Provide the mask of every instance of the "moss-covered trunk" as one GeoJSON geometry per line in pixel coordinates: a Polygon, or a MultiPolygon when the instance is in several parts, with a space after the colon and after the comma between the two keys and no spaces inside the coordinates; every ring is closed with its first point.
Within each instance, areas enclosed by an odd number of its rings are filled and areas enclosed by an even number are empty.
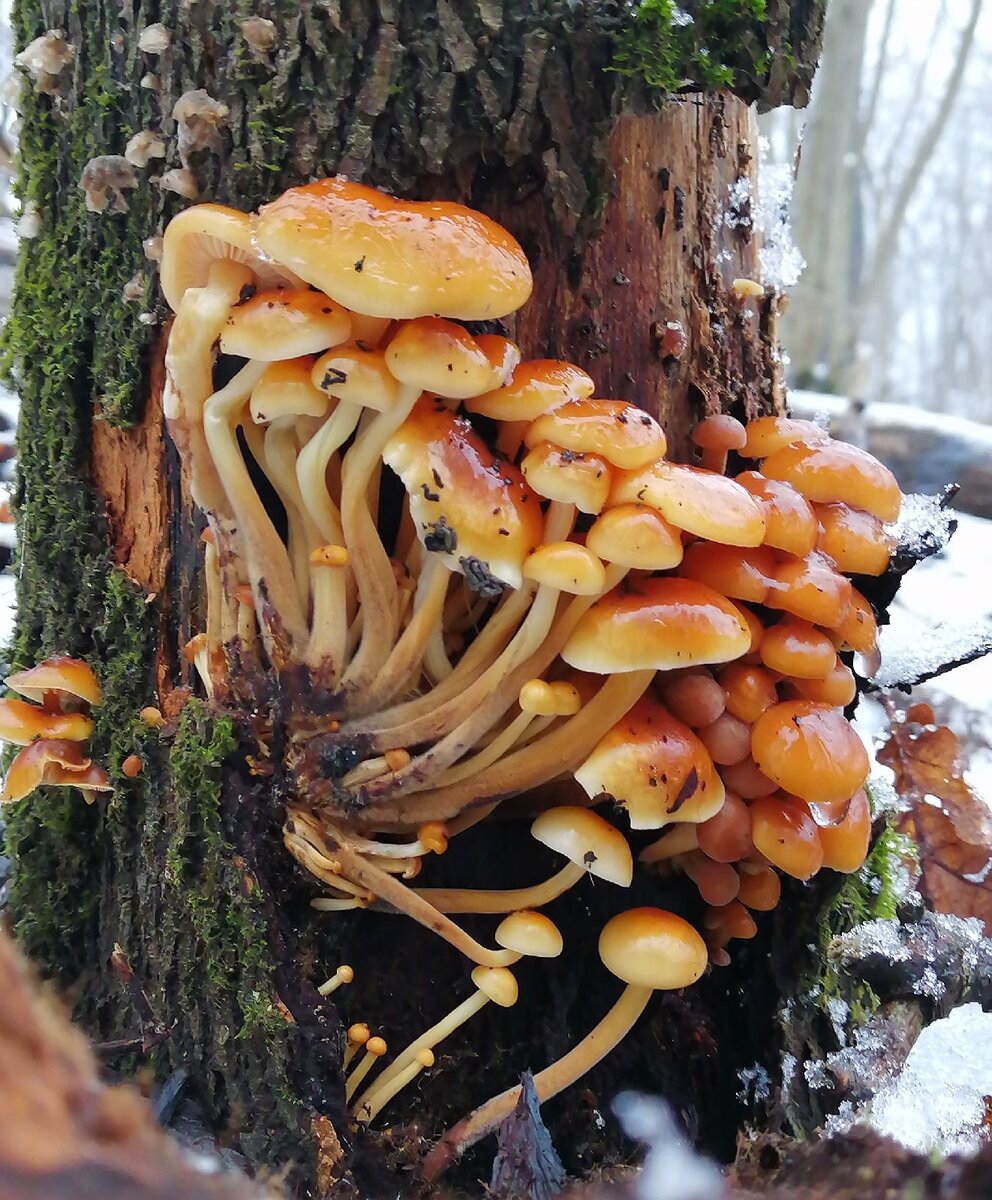
{"type": "MultiPolygon", "coordinates": [[[[313,985],[351,925],[313,927],[306,889],[281,849],[279,796],[251,770],[233,722],[198,700],[180,648],[198,626],[197,521],[161,419],[161,358],[167,313],[141,244],[187,203],[157,178],[180,166],[192,173],[200,197],[251,208],[293,182],[339,171],[404,193],[462,198],[501,219],[524,244],[535,271],[536,289],[515,330],[525,354],[569,357],[591,372],[602,394],[635,400],[661,417],[676,455],[688,453],[687,430],[703,411],[756,412],[778,404],[774,296],[743,308],[729,290],[735,276],[756,276],[756,243],[730,189],[752,172],[757,148],[747,100],[804,99],[817,49],[823,0],[684,0],[695,21],[685,26],[664,0],[645,5],[636,20],[624,4],[436,0],[432,1],[273,0],[263,10],[245,0],[18,0],[15,21],[19,44],[60,29],[73,54],[59,76],[23,82],[22,191],[41,229],[23,248],[5,354],[23,401],[20,435],[20,610],[11,659],[20,666],[54,651],[82,655],[94,664],[106,691],[93,746],[117,784],[110,802],[85,807],[74,792],[39,794],[11,812],[6,832],[18,861],[10,898],[23,944],[66,991],[97,1038],[133,1036],[137,1020],[110,969],[112,947],[123,945],[158,1017],[172,1028],[156,1067],[182,1066],[253,1164],[294,1163],[297,1179],[324,1187],[351,1168],[340,1091],[340,1022],[313,985]],[[79,180],[93,157],[120,154],[137,131],[160,132],[167,155],[135,170],[124,212],[88,212],[79,180]],[[228,112],[198,149],[171,116],[178,97],[201,87],[228,112]],[[729,89],[660,102],[659,88],[687,82],[729,89]],[[159,705],[167,724],[152,730],[137,715],[145,704],[159,705]],[[138,49],[143,29],[163,25],[156,54],[138,49]],[[127,780],[120,767],[126,755],[141,755],[142,774],[127,780]]],[[[503,1028],[487,1023],[457,1051],[495,1083],[589,1023],[590,1011],[576,1004],[581,964],[542,993],[549,1008],[503,1028]]],[[[456,964],[426,968],[424,946],[399,924],[362,938],[381,966],[354,1003],[373,998],[398,1027],[447,1002],[437,990],[460,979],[456,964]]],[[[733,1095],[701,1050],[676,1069],[656,1065],[648,1081],[676,1080],[684,1102],[716,1139],[733,1128],[725,1114],[704,1111],[733,1095]]],[[[572,1167],[592,1164],[606,1146],[587,1101],[557,1118],[572,1167]]],[[[465,1100],[457,1066],[419,1099],[428,1134],[465,1100]]],[[[707,1026],[707,1018],[670,1006],[649,1032],[662,1051],[681,1028],[707,1026]]],[[[625,1056],[605,1081],[613,1088],[627,1068],[643,1079],[643,1055],[625,1056]]],[[[358,1155],[360,1173],[384,1171],[384,1155],[358,1155]]]]}

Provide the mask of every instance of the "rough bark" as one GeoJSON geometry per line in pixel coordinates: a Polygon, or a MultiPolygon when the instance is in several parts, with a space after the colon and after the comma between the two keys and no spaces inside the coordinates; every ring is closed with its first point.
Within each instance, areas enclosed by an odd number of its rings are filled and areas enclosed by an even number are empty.
{"type": "MultiPolygon", "coordinates": [[[[686,430],[704,410],[752,414],[777,404],[774,298],[750,312],[730,299],[729,281],[756,271],[747,212],[726,213],[729,184],[750,170],[754,137],[747,108],[731,94],[686,97],[658,112],[620,114],[628,85],[644,99],[646,88],[611,71],[623,6],[473,3],[273,3],[274,48],[260,55],[246,41],[241,22],[258,14],[250,4],[21,1],[15,16],[20,43],[61,26],[76,52],[58,84],[58,94],[24,96],[23,191],[42,216],[42,234],[24,249],[6,353],[23,398],[20,450],[21,607],[13,658],[21,665],[53,651],[83,654],[96,665],[106,692],[93,745],[119,785],[108,805],[84,808],[74,796],[42,795],[12,813],[7,836],[18,861],[11,901],[24,944],[71,994],[84,1021],[100,1038],[128,1037],[132,1018],[110,974],[110,951],[119,941],[171,1031],[153,1063],[190,1069],[204,1100],[253,1163],[292,1163],[296,1179],[325,1190],[352,1165],[373,1194],[381,1194],[386,1159],[379,1149],[347,1160],[339,1076],[340,1022],[313,986],[352,925],[311,922],[307,886],[289,868],[278,838],[280,797],[249,769],[234,721],[189,698],[190,679],[178,649],[198,625],[197,524],[159,414],[163,306],[140,244],[182,205],[140,171],[125,214],[88,214],[77,181],[93,155],[121,152],[135,130],[154,127],[168,139],[167,169],[179,165],[172,105],[184,91],[202,86],[230,109],[218,146],[189,157],[203,197],[251,207],[301,178],[340,171],[406,192],[463,198],[504,220],[525,245],[536,269],[535,297],[516,328],[526,354],[559,353],[589,368],[603,392],[636,400],[662,417],[676,453],[687,453],[686,430]],[[158,57],[137,50],[140,29],[158,19],[171,31],[171,47],[158,57]],[[168,721],[160,732],[138,721],[139,708],[157,701],[168,721]],[[126,781],[119,765],[132,752],[144,759],[142,775],[126,781]],[[123,287],[141,269],[141,302],[127,303],[123,287]],[[160,92],[140,85],[147,71],[159,76],[160,92]]],[[[592,963],[574,962],[533,990],[535,1006],[504,1028],[489,1019],[458,1047],[459,1065],[419,1096],[426,1133],[469,1097],[587,1028],[597,996],[592,963]]],[[[609,1090],[628,1077],[678,1089],[716,1144],[732,1139],[732,1073],[722,1080],[702,1052],[672,1056],[682,1034],[708,1047],[721,998],[714,992],[694,1010],[677,1001],[658,1009],[646,1029],[658,1054],[645,1067],[640,1049],[619,1055],[597,1085],[609,1090]]],[[[763,22],[749,5],[727,5],[726,43],[710,47],[748,97],[802,90],[815,58],[822,4],[777,2],[763,22]]],[[[400,1036],[462,983],[460,966],[426,959],[425,944],[406,929],[371,917],[364,952],[380,956],[348,1003],[370,997],[400,1036]]],[[[557,1113],[574,1171],[617,1151],[615,1137],[598,1134],[595,1099],[557,1113]]],[[[498,847],[468,847],[483,862],[510,855],[522,839],[511,821],[498,847]]],[[[567,918],[582,930],[581,905],[567,918]]]]}

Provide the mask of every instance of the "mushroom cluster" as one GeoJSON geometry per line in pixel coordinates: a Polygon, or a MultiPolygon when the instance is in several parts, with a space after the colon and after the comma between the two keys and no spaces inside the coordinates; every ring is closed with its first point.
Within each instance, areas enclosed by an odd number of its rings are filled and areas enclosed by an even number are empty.
{"type": "Polygon", "coordinates": [[[88,709],[101,703],[101,688],[90,667],[84,661],[64,656],[49,657],[35,666],[8,676],[4,682],[17,696],[0,698],[0,740],[22,747],[15,756],[7,769],[0,794],[0,804],[20,800],[40,786],[74,787],[79,789],[88,803],[92,803],[99,792],[110,792],[112,788],[107,772],[87,755],[84,746],[95,728],[88,709]]]}
{"type": "MultiPolygon", "coordinates": [[[[569,863],[551,878],[511,892],[411,887],[423,861],[513,796],[571,774],[591,801],[614,800],[648,870],[683,871],[704,897],[704,938],[671,914],[635,909],[627,923],[673,968],[611,970],[639,991],[592,1041],[606,1047],[652,988],[686,986],[710,963],[726,964],[729,940],[754,936],[753,913],[778,903],[781,872],[806,880],[823,866],[851,872],[865,859],[869,832],[866,753],[843,715],[856,690],[850,655],[876,656],[876,615],[849,577],[884,573],[901,495],[884,465],[803,420],[709,416],[695,428],[699,465],[670,463],[659,423],[631,403],[594,397],[593,379],[567,361],[526,360],[508,337],[478,329],[519,309],[532,289],[527,259],[511,235],[484,216],[454,203],[401,201],[338,177],[291,189],[252,215],[210,204],[187,208],[165,230],[160,281],[175,315],[167,348],[164,412],[202,512],[207,626],[186,647],[208,694],[245,713],[269,769],[287,772],[293,798],[283,830],[288,851],[325,889],[313,907],[329,912],[378,906],[416,919],[476,964],[469,1007],[510,1002],[509,956],[540,952],[497,938],[499,950],[471,938],[452,913],[531,914],[589,874],[629,887],[635,865],[627,836],[589,808],[564,806],[539,814],[532,832],[569,863]]],[[[427,1066],[435,1032],[413,1043],[359,1096],[358,1085],[386,1051],[370,1044],[352,1080],[356,1119],[369,1121],[407,1078],[427,1066]]],[[[595,1061],[577,1050],[568,1067],[537,1076],[539,1094],[551,1094],[595,1061]]]]}

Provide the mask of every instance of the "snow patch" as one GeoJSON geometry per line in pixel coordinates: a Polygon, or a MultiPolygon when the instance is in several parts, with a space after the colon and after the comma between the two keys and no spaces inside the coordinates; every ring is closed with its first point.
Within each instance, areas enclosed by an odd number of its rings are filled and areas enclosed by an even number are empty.
{"type": "Polygon", "coordinates": [[[717,1166],[694,1151],[668,1106],[661,1100],[633,1093],[623,1093],[614,1101],[613,1108],[627,1135],[649,1146],[643,1168],[634,1183],[632,1193],[639,1200],[716,1200],[725,1194],[722,1178],[717,1166]]]}

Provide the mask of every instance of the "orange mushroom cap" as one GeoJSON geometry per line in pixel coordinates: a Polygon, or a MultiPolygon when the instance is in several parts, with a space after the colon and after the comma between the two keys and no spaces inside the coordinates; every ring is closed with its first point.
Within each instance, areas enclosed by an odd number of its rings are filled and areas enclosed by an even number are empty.
{"type": "Polygon", "coordinates": [[[830,440],[812,445],[806,444],[790,445],[776,451],[763,461],[762,470],[767,477],[787,482],[809,500],[820,503],[841,502],[866,511],[890,523],[898,518],[901,505],[901,493],[893,473],[869,453],[849,444],[830,440]]]}
{"type": "Polygon", "coordinates": [[[401,382],[418,390],[456,399],[464,399],[484,392],[492,381],[493,367],[487,355],[467,330],[454,322],[435,317],[422,317],[401,325],[386,347],[385,358],[389,370],[401,382]]]}
{"type": "Polygon", "coordinates": [[[718,680],[724,691],[727,710],[743,722],[752,723],[765,711],[777,702],[778,698],[775,680],[769,672],[758,665],[734,662],[722,667],[718,674],[718,680]]]}
{"type": "Polygon", "coordinates": [[[672,526],[654,509],[638,504],[622,504],[610,508],[601,514],[588,531],[586,545],[602,559],[628,568],[652,571],[668,570],[679,565],[684,555],[680,532],[672,526]]]}
{"type": "Polygon", "coordinates": [[[714,762],[722,766],[732,765],[742,761],[749,756],[750,748],[751,726],[737,718],[729,712],[725,712],[710,725],[697,729],[697,734],[709,752],[714,762]]]}
{"type": "Polygon", "coordinates": [[[94,724],[90,718],[80,713],[48,712],[38,706],[18,699],[7,697],[0,700],[0,740],[23,746],[28,745],[40,738],[64,739],[75,742],[87,740],[93,732],[94,724]]]}
{"type": "Polygon", "coordinates": [[[350,309],[373,316],[406,319],[436,315],[464,320],[483,320],[501,317],[519,308],[529,297],[533,283],[526,257],[516,240],[489,217],[458,204],[440,201],[420,202],[397,200],[369,187],[336,177],[289,189],[273,202],[262,207],[252,223],[255,244],[266,255],[350,309]]]}
{"type": "Polygon", "coordinates": [[[92,764],[92,759],[85,756],[79,743],[65,739],[39,739],[21,749],[8,767],[0,797],[0,803],[17,801],[45,783],[60,783],[62,774],[66,772],[81,777],[92,764]]]}
{"type": "Polygon", "coordinates": [[[789,701],[778,704],[760,716],[752,728],[752,756],[762,772],[786,791],[811,803],[827,803],[846,800],[866,781],[870,767],[868,755],[859,737],[840,711],[809,701],[789,701]]]}
{"type": "Polygon", "coordinates": [[[280,417],[299,416],[323,417],[327,412],[330,404],[329,395],[313,385],[311,376],[315,360],[310,356],[301,356],[296,358],[270,363],[253,390],[249,403],[249,410],[255,424],[266,424],[280,417]]]}
{"type": "Polygon", "coordinates": [[[761,502],[766,523],[764,544],[801,557],[807,554],[815,547],[819,530],[815,513],[810,504],[788,483],[768,479],[757,472],[744,472],[736,476],[735,481],[761,502]]]}
{"type": "Polygon", "coordinates": [[[765,534],[765,520],[760,503],[735,482],[720,474],[658,460],[646,469],[624,472],[617,477],[610,498],[610,505],[636,503],[647,505],[657,510],[674,526],[702,538],[732,546],[760,546],[765,534]]]}
{"type": "Polygon", "coordinates": [[[805,806],[792,799],[777,795],[757,799],[751,804],[752,834],[755,847],[769,862],[792,877],[805,881],[814,876],[823,864],[823,852],[820,840],[820,831],[805,806]]]}
{"type": "Polygon", "coordinates": [[[777,564],[774,552],[766,546],[744,548],[705,541],[698,541],[686,548],[679,573],[686,578],[697,580],[730,598],[763,604],[772,583],[777,564]]]}
{"type": "Polygon", "coordinates": [[[838,570],[845,573],[878,576],[884,573],[889,564],[893,543],[880,520],[871,514],[841,503],[816,505],[816,515],[820,528],[817,548],[835,564],[838,570]]]}
{"type": "Polygon", "coordinates": [[[841,646],[847,646],[861,654],[872,654],[877,647],[878,631],[877,621],[872,606],[857,589],[852,588],[851,604],[840,621],[833,626],[841,640],[841,646]]]}
{"type": "Polygon", "coordinates": [[[658,829],[675,822],[694,823],[709,819],[724,802],[724,789],[706,749],[690,729],[676,720],[662,705],[645,696],[600,741],[573,776],[590,798],[607,794],[626,809],[632,829],[658,829]]]}
{"type": "Polygon", "coordinates": [[[410,416],[386,444],[382,460],[400,476],[410,497],[410,509],[419,537],[427,549],[440,553],[451,570],[474,573],[472,579],[482,570],[513,587],[521,586],[523,561],[542,542],[543,520],[539,500],[515,466],[496,460],[466,420],[455,416],[438,402],[425,398],[418,402],[410,416]]]}
{"type": "Polygon", "coordinates": [[[503,422],[530,422],[564,402],[591,396],[594,390],[594,383],[589,375],[571,363],[555,360],[527,360],[515,367],[509,381],[504,385],[482,395],[470,398],[465,402],[468,411],[503,422]]]}
{"type": "Polygon", "coordinates": [[[588,596],[603,594],[606,577],[602,561],[584,546],[576,543],[564,541],[539,545],[523,562],[523,577],[570,594],[588,596]]]}
{"type": "Polygon", "coordinates": [[[857,693],[857,682],[853,673],[837,656],[829,673],[823,679],[814,679],[790,677],[786,680],[802,698],[835,707],[845,707],[853,702],[857,693]]]}
{"type": "Polygon", "coordinates": [[[600,957],[607,969],[627,984],[661,990],[687,987],[696,982],[706,970],[707,957],[705,944],[697,932],[688,922],[674,914],[655,908],[638,908],[621,913],[609,920],[602,929],[599,940],[600,957]]]}
{"type": "Polygon", "coordinates": [[[748,908],[758,911],[771,911],[778,905],[781,895],[781,879],[777,872],[770,867],[751,863],[741,863],[739,867],[740,883],[737,899],[748,908]]]}
{"type": "Polygon", "coordinates": [[[725,698],[722,686],[704,669],[696,669],[661,677],[661,695],[665,705],[676,719],[694,729],[709,725],[720,717],[725,710],[725,698]]]}
{"type": "Polygon", "coordinates": [[[34,701],[43,702],[47,693],[64,693],[78,698],[94,706],[100,705],[102,698],[101,688],[92,670],[85,661],[65,656],[52,656],[35,666],[8,676],[5,682],[10,689],[34,701]]]}
{"type": "Polygon", "coordinates": [[[581,453],[562,449],[549,442],[542,442],[535,445],[524,458],[521,464],[522,473],[537,493],[546,498],[574,505],[579,511],[589,514],[599,513],[607,501],[612,482],[612,474],[606,461],[597,455],[581,453]]]}
{"type": "Polygon", "coordinates": [[[289,271],[261,256],[252,245],[250,217],[241,211],[215,204],[200,204],[181,211],[169,223],[164,232],[159,278],[165,299],[172,310],[177,311],[183,296],[189,288],[202,287],[207,284],[211,265],[222,258],[245,264],[251,270],[261,287],[276,287],[282,284],[298,284],[299,280],[289,271]]]}
{"type": "Polygon", "coordinates": [[[744,458],[765,458],[782,448],[794,443],[816,444],[830,440],[827,431],[811,421],[775,416],[766,416],[750,421],[746,427],[746,441],[741,453],[744,458]]]}
{"type": "Polygon", "coordinates": [[[854,590],[849,580],[834,570],[828,560],[814,551],[803,559],[784,557],[775,570],[773,582],[765,601],[768,607],[779,609],[817,625],[837,629],[849,614],[854,590]]]}
{"type": "Polygon", "coordinates": [[[819,835],[824,857],[823,865],[838,872],[850,874],[861,868],[867,856],[871,834],[871,814],[865,790],[859,788],[852,798],[846,816],[839,824],[819,828],[819,835]]]}
{"type": "Polygon", "coordinates": [[[737,897],[740,881],[736,871],[728,863],[715,861],[701,851],[697,850],[686,854],[680,859],[682,868],[687,876],[695,883],[704,902],[713,906],[721,906],[729,903],[737,897]]]}
{"type": "Polygon", "coordinates": [[[475,344],[485,354],[491,368],[490,388],[499,388],[506,384],[521,361],[521,352],[518,346],[508,339],[496,334],[480,334],[475,336],[475,344]]]}
{"type": "Polygon", "coordinates": [[[637,589],[616,589],[591,606],[581,617],[560,655],[571,666],[594,673],[609,673],[647,669],[664,670],[732,660],[748,650],[751,637],[746,623],[732,603],[706,586],[693,581],[666,577],[646,579],[637,589]]]}
{"type": "Polygon", "coordinates": [[[777,789],[777,784],[760,771],[751,756],[736,763],[720,767],[720,773],[726,787],[739,795],[746,801],[774,793],[777,789]]]}
{"type": "Polygon", "coordinates": [[[301,289],[271,289],[258,292],[233,308],[220,334],[220,348],[223,353],[270,362],[319,353],[348,340],[351,335],[350,315],[322,293],[301,289]]]}
{"type": "Polygon", "coordinates": [[[664,432],[653,418],[635,406],[622,401],[586,398],[567,401],[533,420],[525,432],[525,443],[529,449],[541,442],[549,442],[571,451],[595,454],[621,469],[638,470],[657,460],[666,452],[666,441],[664,432]]]}
{"type": "Polygon", "coordinates": [[[808,622],[796,620],[785,620],[767,629],[760,648],[761,661],[770,669],[784,675],[824,680],[832,671],[837,657],[833,644],[827,636],[808,622]]]}
{"type": "Polygon", "coordinates": [[[744,426],[735,418],[727,414],[716,414],[703,419],[696,424],[692,432],[692,440],[699,448],[723,451],[744,449],[747,439],[747,434],[744,426]]]}
{"type": "Polygon", "coordinates": [[[319,357],[312,366],[311,379],[314,386],[330,396],[379,411],[388,411],[398,402],[402,391],[402,386],[389,369],[382,352],[353,345],[335,347],[319,357]]]}

